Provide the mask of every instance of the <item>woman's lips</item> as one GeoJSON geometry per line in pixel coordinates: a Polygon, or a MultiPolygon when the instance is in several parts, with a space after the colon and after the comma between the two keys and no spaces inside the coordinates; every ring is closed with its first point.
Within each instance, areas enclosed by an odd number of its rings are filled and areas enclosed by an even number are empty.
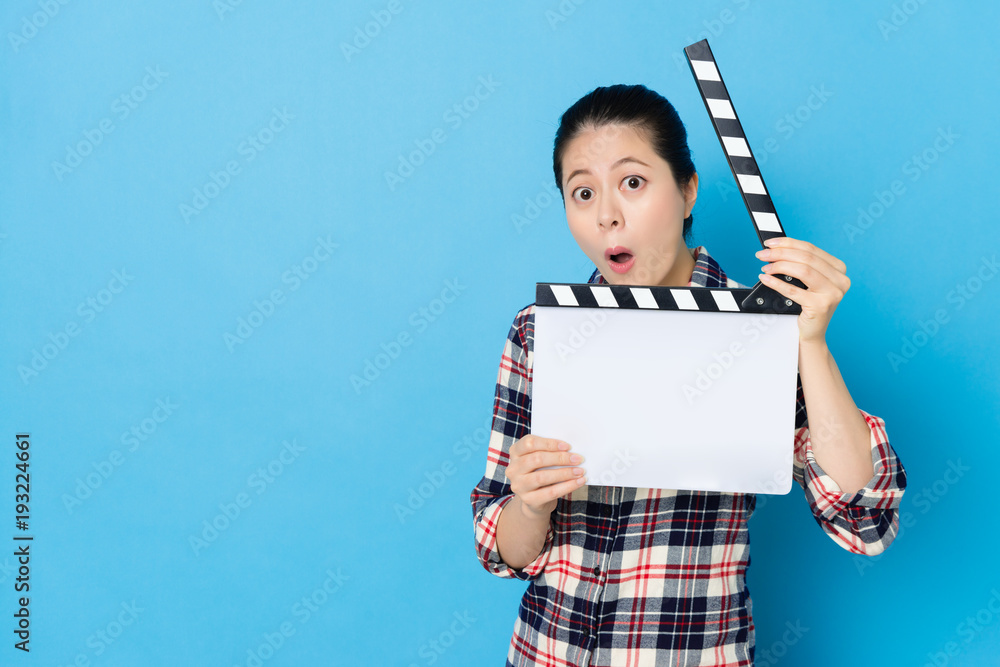
{"type": "Polygon", "coordinates": [[[608,262],[613,271],[620,274],[628,272],[634,264],[635,257],[629,253],[623,253],[609,257],[608,262]],[[623,261],[615,261],[616,258],[623,261]]]}
{"type": "Polygon", "coordinates": [[[608,262],[611,269],[617,273],[625,273],[630,270],[636,259],[629,249],[622,246],[616,246],[605,250],[605,258],[608,262]]]}

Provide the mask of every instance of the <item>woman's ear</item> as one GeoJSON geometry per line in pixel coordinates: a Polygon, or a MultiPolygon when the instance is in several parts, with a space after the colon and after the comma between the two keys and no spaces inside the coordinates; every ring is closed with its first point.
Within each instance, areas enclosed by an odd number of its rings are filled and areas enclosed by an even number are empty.
{"type": "Polygon", "coordinates": [[[684,218],[690,216],[697,198],[698,178],[697,172],[694,172],[683,189],[686,205],[684,218]]]}

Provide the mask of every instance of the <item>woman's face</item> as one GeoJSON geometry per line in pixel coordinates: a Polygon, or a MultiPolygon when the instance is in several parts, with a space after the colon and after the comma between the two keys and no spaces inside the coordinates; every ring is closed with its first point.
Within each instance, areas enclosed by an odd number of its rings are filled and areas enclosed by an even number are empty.
{"type": "Polygon", "coordinates": [[[678,188],[669,164],[659,156],[648,142],[645,131],[619,125],[607,125],[596,129],[585,129],[568,143],[563,158],[563,192],[570,231],[585,254],[591,259],[608,282],[616,284],[688,286],[695,261],[683,240],[683,221],[691,213],[697,194],[697,173],[693,176],[684,191],[678,188]]]}

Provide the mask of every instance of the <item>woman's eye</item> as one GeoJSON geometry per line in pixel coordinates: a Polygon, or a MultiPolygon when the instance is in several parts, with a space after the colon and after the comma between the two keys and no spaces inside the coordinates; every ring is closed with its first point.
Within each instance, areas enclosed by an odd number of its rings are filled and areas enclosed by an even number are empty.
{"type": "Polygon", "coordinates": [[[578,188],[573,196],[583,201],[589,201],[592,197],[592,191],[588,188],[578,188]]]}
{"type": "Polygon", "coordinates": [[[644,181],[643,177],[636,176],[632,176],[626,177],[623,182],[631,189],[636,189],[641,186],[644,181]]]}

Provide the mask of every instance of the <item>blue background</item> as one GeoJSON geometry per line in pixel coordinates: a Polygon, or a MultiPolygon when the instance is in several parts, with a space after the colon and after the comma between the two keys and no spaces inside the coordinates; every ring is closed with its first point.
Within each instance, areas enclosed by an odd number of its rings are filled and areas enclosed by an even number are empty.
{"type": "Polygon", "coordinates": [[[750,578],[759,652],[779,642],[788,622],[810,629],[783,651],[785,664],[924,664],[954,641],[950,665],[996,664],[1000,619],[987,605],[1000,584],[990,471],[997,467],[999,280],[976,278],[998,251],[995,204],[997,74],[996,3],[888,2],[829,4],[736,0],[649,6],[602,2],[419,3],[357,2],[243,3],[222,11],[214,2],[3,3],[0,206],[2,511],[12,527],[15,432],[31,433],[31,655],[13,649],[14,557],[0,557],[2,663],[255,665],[248,650],[270,665],[502,665],[524,583],[493,578],[475,560],[469,494],[485,469],[485,440],[502,346],[516,310],[534,300],[534,282],[584,282],[593,268],[570,236],[561,204],[549,198],[552,141],[561,112],[597,85],[643,83],[671,99],[685,122],[701,181],[694,233],[736,280],[755,283],[758,244],[683,56],[683,46],[708,36],[786,230],[845,260],[852,285],[829,327],[828,341],[857,405],[881,417],[910,477],[902,507],[912,520],[884,556],[866,560],[836,546],[816,525],[799,488],[767,500],[752,520],[753,556],[750,578]],[[429,139],[435,150],[392,186],[385,176],[429,139]],[[367,385],[351,384],[386,349],[398,351],[367,385]],[[449,111],[475,93],[481,78],[493,82],[465,117],[449,111]],[[941,310],[946,321],[931,335],[914,335],[941,310]],[[878,201],[897,179],[904,191],[880,209],[878,201]],[[959,477],[947,474],[950,461],[969,468],[959,477]],[[400,515],[413,493],[423,505],[400,515]],[[978,631],[959,625],[980,613],[978,631]],[[958,301],[957,285],[978,290],[958,301]],[[911,160],[926,152],[926,170],[911,160]]]}

